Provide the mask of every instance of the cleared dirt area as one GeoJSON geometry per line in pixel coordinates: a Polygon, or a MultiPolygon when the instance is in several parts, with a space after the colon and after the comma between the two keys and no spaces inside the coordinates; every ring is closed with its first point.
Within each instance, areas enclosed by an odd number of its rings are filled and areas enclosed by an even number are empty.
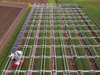
{"type": "Polygon", "coordinates": [[[47,3],[49,1],[47,0],[4,0],[2,1],[7,1],[18,2],[31,3],[31,4],[38,3],[42,4],[43,3],[47,3]]]}
{"type": "Polygon", "coordinates": [[[21,11],[23,9],[21,8],[8,7],[0,6],[0,19],[1,17],[0,22],[0,39],[2,39],[2,38],[11,25],[21,11]],[[10,15],[10,16],[9,17],[9,15],[10,15]]]}
{"type": "Polygon", "coordinates": [[[6,44],[11,34],[14,30],[15,29],[17,24],[18,24],[21,19],[27,8],[27,5],[17,4],[11,3],[7,3],[1,2],[0,5],[0,54],[2,50],[6,44]]]}

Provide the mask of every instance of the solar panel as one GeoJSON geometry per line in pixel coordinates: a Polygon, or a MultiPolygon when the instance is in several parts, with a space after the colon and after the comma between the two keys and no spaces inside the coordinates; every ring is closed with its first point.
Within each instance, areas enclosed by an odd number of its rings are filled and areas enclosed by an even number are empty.
{"type": "Polygon", "coordinates": [[[15,52],[17,48],[13,48],[12,51],[12,53],[16,53],[15,52]]]}
{"type": "Polygon", "coordinates": [[[23,31],[21,31],[20,33],[21,37],[23,35],[23,31]]]}
{"type": "Polygon", "coordinates": [[[20,42],[20,39],[17,39],[16,42],[20,42]]]}
{"type": "Polygon", "coordinates": [[[15,43],[14,47],[18,47],[19,43],[15,43]]]}
{"type": "Polygon", "coordinates": [[[23,36],[19,35],[18,38],[21,38],[23,36]]]}
{"type": "Polygon", "coordinates": [[[27,20],[26,20],[24,25],[23,26],[23,27],[19,35],[13,48],[11,53],[15,53],[19,44],[20,41],[25,29],[31,16],[36,4],[37,3],[35,3],[32,8],[28,16],[27,20]],[[16,48],[15,49],[15,47],[16,47],[16,48]]]}

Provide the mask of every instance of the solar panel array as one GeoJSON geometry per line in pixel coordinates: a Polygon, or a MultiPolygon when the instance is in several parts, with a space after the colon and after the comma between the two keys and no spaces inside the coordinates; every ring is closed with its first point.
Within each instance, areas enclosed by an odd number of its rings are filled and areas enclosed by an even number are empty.
{"type": "Polygon", "coordinates": [[[25,23],[22,28],[21,32],[20,32],[18,37],[12,50],[11,53],[15,53],[19,44],[20,41],[25,30],[31,16],[33,11],[34,11],[34,10],[36,3],[35,3],[32,8],[25,22],[25,23]]]}

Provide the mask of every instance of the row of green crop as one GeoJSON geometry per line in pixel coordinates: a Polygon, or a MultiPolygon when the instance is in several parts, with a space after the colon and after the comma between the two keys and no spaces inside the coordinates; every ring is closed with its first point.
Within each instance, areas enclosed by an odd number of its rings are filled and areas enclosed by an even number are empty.
{"type": "MultiPolygon", "coordinates": [[[[99,7],[100,2],[96,3],[98,2],[82,2],[84,3],[79,2],[78,5],[79,3],[80,7],[85,11],[83,12],[87,12],[86,13],[93,22],[95,25],[95,27],[90,28],[93,30],[99,30],[100,28],[99,23],[100,25],[99,19],[100,21],[99,15],[99,11],[100,7],[99,9],[100,5],[99,7]]],[[[98,68],[99,70],[100,68],[99,64],[100,60],[99,59],[96,63],[96,64],[98,68]]],[[[96,48],[97,53],[100,54],[99,49],[100,48],[96,48]]],[[[96,36],[99,36],[100,34],[98,34],[100,33],[96,34],[96,36]]],[[[93,55],[94,54],[93,50],[91,54],[93,55]]],[[[92,40],[91,43],[93,43],[92,40]]]]}
{"type": "MultiPolygon", "coordinates": [[[[76,63],[78,66],[77,65],[78,69],[91,69],[88,60],[86,59],[84,60],[84,59],[77,59],[76,63]],[[84,66],[84,65],[87,65],[87,66],[84,66]],[[84,62],[84,61],[86,61],[84,62]],[[81,64],[81,65],[80,65],[81,64]],[[83,65],[83,66],[82,65],[83,65]]],[[[82,52],[83,50],[81,50],[80,49],[79,50],[77,49],[78,52],[77,53],[78,55],[85,55],[84,52],[82,52]],[[79,51],[81,51],[79,52],[79,51]]],[[[88,42],[87,42],[87,46],[90,43],[90,44],[94,44],[95,42],[93,42],[94,40],[93,39],[91,40],[91,39],[87,40],[88,42]],[[92,43],[91,42],[92,42],[92,43]]],[[[87,30],[86,27],[80,27],[80,28],[78,28],[79,30],[87,30]],[[80,29],[80,28],[82,28],[80,29]]],[[[76,24],[84,25],[82,23],[79,23],[77,22],[76,24]]],[[[79,43],[74,41],[73,43],[75,43],[77,45],[78,44],[79,45],[79,43]]],[[[91,75],[91,74],[87,74],[87,75],[91,75]]],[[[84,35],[86,35],[87,36],[86,33],[84,35]]],[[[90,33],[88,33],[88,36],[90,33]]],[[[84,37],[84,36],[83,36],[84,37]]],[[[99,67],[99,66],[98,66],[99,67]]]]}
{"type": "Polygon", "coordinates": [[[95,30],[100,29],[100,25],[99,27],[100,21],[98,20],[100,20],[99,16],[100,18],[99,11],[100,13],[99,8],[100,6],[99,5],[100,3],[94,2],[95,3],[91,2],[86,2],[80,3],[81,2],[78,3],[80,6],[84,11],[85,13],[86,11],[86,13],[96,26],[95,28],[97,29],[95,30]],[[84,5],[83,6],[83,4],[84,4],[84,5]]]}
{"type": "MultiPolygon", "coordinates": [[[[62,58],[57,58],[56,60],[57,66],[57,70],[65,70],[66,68],[66,70],[70,69],[70,65],[69,64],[68,59],[62,58]],[[64,63],[65,63],[65,64],[64,65],[64,63]]],[[[61,46],[62,47],[59,47],[55,48],[56,52],[56,56],[60,56],[67,55],[66,48],[61,46]]],[[[55,46],[56,45],[66,45],[64,43],[64,39],[59,38],[59,39],[55,39],[55,46]]],[[[63,33],[58,32],[54,34],[55,36],[55,38],[58,37],[64,37],[63,34],[63,33]]],[[[57,26],[57,28],[53,30],[58,30],[62,29],[62,27],[57,26]]],[[[58,75],[62,74],[64,73],[58,73],[58,75]]]]}
{"type": "MultiPolygon", "coordinates": [[[[80,58],[78,59],[77,57],[76,61],[77,69],[80,70],[91,70],[89,62],[88,62],[87,58],[80,58]]],[[[85,54],[85,53],[83,49],[84,48],[75,48],[76,52],[78,56],[84,56],[85,54]]],[[[80,42],[74,41],[73,40],[74,45],[81,45],[80,42]]],[[[83,75],[94,75],[92,73],[88,74],[90,73],[86,74],[83,75]]],[[[74,49],[73,47],[72,49],[74,49]]],[[[74,36],[74,33],[73,34],[74,36]]]]}
{"type": "MultiPolygon", "coordinates": [[[[94,40],[92,39],[88,39],[86,42],[87,46],[89,44],[93,45],[96,44],[94,40]]],[[[77,28],[80,30],[87,30],[86,27],[79,27],[81,28],[77,28]]],[[[86,36],[90,36],[90,33],[84,33],[86,34],[82,35],[82,37],[86,36]]],[[[92,56],[94,52],[93,51],[89,52],[91,53],[92,56]]],[[[99,59],[96,63],[100,62],[99,59]]],[[[99,65],[97,64],[98,69],[99,67],[99,65]]],[[[99,51],[98,53],[100,53],[99,51]]]]}
{"type": "MultiPolygon", "coordinates": [[[[86,42],[87,46],[88,44],[92,45],[96,45],[96,42],[92,39],[87,39],[86,42]]],[[[95,62],[97,63],[96,64],[98,68],[99,70],[100,68],[100,67],[98,63],[100,62],[100,60],[99,60],[95,62]]],[[[96,55],[94,51],[93,50],[89,53],[92,55],[96,55]]],[[[98,52],[96,53],[100,54],[99,48],[95,50],[98,52]]],[[[88,36],[90,34],[88,33],[89,34],[85,33],[85,34],[81,36],[88,36]]],[[[83,30],[85,29],[81,28],[79,28],[83,30]]]]}
{"type": "MultiPolygon", "coordinates": [[[[95,43],[94,39],[87,39],[86,42],[87,45],[91,44],[92,45],[96,45],[96,41],[95,43]]],[[[86,36],[90,36],[93,37],[89,34],[91,33],[84,33],[86,34],[82,35],[82,37],[86,36]]],[[[80,27],[79,30],[87,30],[87,28],[85,27],[80,27]]],[[[94,51],[93,50],[89,53],[92,55],[96,55],[94,51]]],[[[96,63],[96,64],[99,70],[99,66],[100,67],[98,63],[100,62],[100,61],[99,59],[96,63]]],[[[99,49],[96,49],[97,53],[100,54],[100,53],[99,49]]],[[[95,26],[91,29],[96,30],[96,26],[95,26]]],[[[89,25],[93,24],[93,22],[89,22],[91,23],[89,25]]],[[[98,35],[100,35],[99,33],[98,35]]]]}
{"type": "MultiPolygon", "coordinates": [[[[60,0],[58,1],[62,4],[68,4],[80,2],[87,1],[85,0],[60,0]]],[[[73,7],[73,4],[72,5],[73,7]]]]}

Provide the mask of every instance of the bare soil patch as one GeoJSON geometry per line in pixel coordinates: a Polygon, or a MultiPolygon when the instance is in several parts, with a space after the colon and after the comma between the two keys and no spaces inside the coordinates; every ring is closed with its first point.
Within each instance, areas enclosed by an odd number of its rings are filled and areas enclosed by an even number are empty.
{"type": "Polygon", "coordinates": [[[11,35],[11,34],[14,30],[21,19],[26,10],[28,5],[24,4],[25,5],[21,4],[17,4],[11,3],[0,2],[0,53],[1,53],[6,44],[8,40],[11,35]]]}
{"type": "Polygon", "coordinates": [[[31,4],[38,3],[42,4],[43,3],[47,3],[49,1],[47,0],[4,0],[2,1],[7,1],[18,2],[31,3],[31,4]]]}

